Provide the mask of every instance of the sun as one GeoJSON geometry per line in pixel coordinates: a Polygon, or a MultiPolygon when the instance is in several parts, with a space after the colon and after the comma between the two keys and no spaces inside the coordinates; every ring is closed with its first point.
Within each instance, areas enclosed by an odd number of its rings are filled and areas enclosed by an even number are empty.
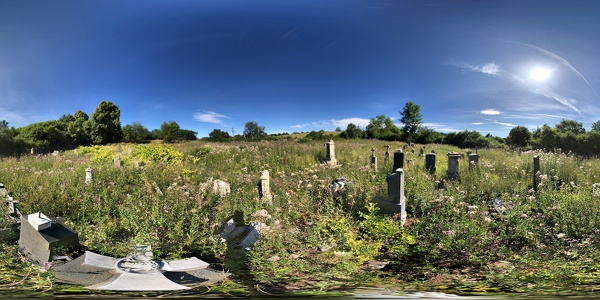
{"type": "Polygon", "coordinates": [[[544,81],[548,79],[551,76],[552,70],[542,67],[538,67],[533,69],[532,69],[529,74],[529,78],[532,79],[536,81],[544,81]]]}

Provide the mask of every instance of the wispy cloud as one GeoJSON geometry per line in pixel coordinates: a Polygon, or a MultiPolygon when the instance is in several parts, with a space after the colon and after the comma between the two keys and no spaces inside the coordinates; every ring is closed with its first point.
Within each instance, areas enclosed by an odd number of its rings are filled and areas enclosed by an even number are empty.
{"type": "Polygon", "coordinates": [[[310,128],[324,128],[333,129],[337,127],[344,129],[351,123],[356,125],[364,129],[370,122],[370,119],[360,118],[347,118],[343,119],[339,119],[321,120],[313,122],[301,124],[293,125],[289,127],[297,129],[310,128]]]}
{"type": "Polygon", "coordinates": [[[496,124],[503,126],[507,128],[512,128],[518,126],[516,125],[511,123],[501,122],[494,120],[488,119],[488,121],[489,121],[496,124]]]}
{"type": "Polygon", "coordinates": [[[481,125],[484,123],[480,122],[474,122],[470,124],[474,125],[481,125]]]}
{"type": "Polygon", "coordinates": [[[488,63],[483,65],[463,64],[454,64],[463,69],[468,69],[472,71],[496,76],[500,75],[502,71],[499,65],[495,63],[488,63]]]}
{"type": "Polygon", "coordinates": [[[223,120],[221,119],[231,119],[230,117],[214,112],[210,111],[206,111],[202,113],[195,113],[193,116],[194,119],[199,122],[218,124],[223,124],[223,120]]]}
{"type": "Polygon", "coordinates": [[[501,114],[501,112],[495,109],[484,109],[486,110],[482,110],[478,113],[485,115],[497,115],[501,114]]]}

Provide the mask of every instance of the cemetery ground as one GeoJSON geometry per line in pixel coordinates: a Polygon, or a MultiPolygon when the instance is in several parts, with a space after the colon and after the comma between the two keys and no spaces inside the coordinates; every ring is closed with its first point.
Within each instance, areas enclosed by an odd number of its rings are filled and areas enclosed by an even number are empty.
{"type": "MultiPolygon", "coordinates": [[[[93,146],[60,152],[56,155],[33,155],[0,159],[0,181],[12,194],[23,214],[42,212],[49,216],[60,217],[77,233],[84,249],[112,257],[124,257],[133,245],[150,244],[157,259],[176,259],[195,256],[230,274],[226,280],[171,295],[282,295],[307,295],[344,293],[358,287],[392,287],[400,291],[422,290],[464,294],[520,293],[561,295],[592,294],[600,285],[600,183],[600,161],[567,154],[480,148],[478,164],[470,166],[466,158],[459,160],[459,179],[446,180],[447,153],[467,151],[445,145],[425,145],[424,153],[437,152],[436,170],[431,173],[424,168],[425,157],[420,155],[420,145],[405,148],[404,172],[407,219],[402,227],[399,215],[381,215],[375,203],[387,197],[386,179],[392,172],[393,153],[405,143],[361,140],[340,140],[335,143],[336,164],[324,164],[327,152],[323,142],[276,141],[244,143],[200,143],[93,146]],[[223,224],[231,218],[239,224],[265,223],[258,242],[248,249],[240,249],[234,240],[220,240],[218,233],[223,224]],[[261,194],[258,187],[263,169],[270,173],[270,198],[261,194]],[[331,183],[342,176],[347,183],[335,198],[332,193],[331,183]],[[222,193],[211,190],[216,179],[229,183],[231,189],[222,193]],[[540,174],[533,174],[533,156],[540,159],[540,174]],[[384,160],[385,144],[390,144],[391,160],[384,160]],[[371,163],[371,148],[378,159],[377,171],[371,163]],[[93,179],[86,183],[86,168],[93,168],[93,179]]],[[[46,295],[94,294],[99,292],[57,282],[50,264],[39,267],[22,261],[15,238],[5,234],[0,239],[0,294],[46,295]]],[[[74,257],[83,254],[82,248],[65,253],[74,257]]],[[[11,226],[3,217],[2,228],[11,226]]]]}

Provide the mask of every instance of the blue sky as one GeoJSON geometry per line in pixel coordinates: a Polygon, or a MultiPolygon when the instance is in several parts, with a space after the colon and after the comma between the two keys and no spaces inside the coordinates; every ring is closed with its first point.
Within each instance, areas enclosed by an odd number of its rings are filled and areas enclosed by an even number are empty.
{"type": "Polygon", "coordinates": [[[350,122],[365,127],[371,118],[384,114],[399,124],[399,112],[408,100],[420,105],[425,126],[444,132],[468,130],[505,137],[513,126],[521,125],[533,129],[546,123],[554,127],[562,118],[576,120],[589,130],[593,122],[600,120],[600,1],[585,0],[553,1],[344,0],[257,0],[51,1],[0,1],[0,117],[16,127],[55,119],[80,109],[90,115],[102,100],[110,100],[120,107],[122,125],[140,122],[151,131],[166,121],[176,121],[182,128],[197,131],[200,138],[216,128],[241,134],[246,122],[253,121],[265,127],[268,133],[342,129],[350,122]]]}

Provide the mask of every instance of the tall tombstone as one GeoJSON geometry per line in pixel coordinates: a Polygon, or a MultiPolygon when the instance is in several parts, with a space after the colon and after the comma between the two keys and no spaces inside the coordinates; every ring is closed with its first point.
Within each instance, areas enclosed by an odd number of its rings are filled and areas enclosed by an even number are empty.
{"type": "Polygon", "coordinates": [[[478,167],[478,154],[470,153],[468,155],[469,165],[469,169],[471,169],[477,167],[478,167]]]}
{"type": "Polygon", "coordinates": [[[332,165],[338,164],[337,163],[337,161],[335,157],[335,144],[333,140],[331,138],[330,141],[326,143],[327,149],[327,153],[326,160],[327,164],[332,165]]]}
{"type": "Polygon", "coordinates": [[[118,153],[122,153],[122,146],[120,142],[117,147],[117,151],[118,153]]]}
{"type": "Polygon", "coordinates": [[[114,158],[114,165],[117,167],[121,167],[121,165],[120,156],[118,155],[117,154],[114,158]]]}
{"type": "Polygon", "coordinates": [[[401,149],[398,149],[398,151],[394,153],[394,159],[393,163],[392,172],[393,173],[398,169],[403,169],[404,167],[404,154],[401,149]]]}
{"type": "Polygon", "coordinates": [[[85,183],[88,184],[92,182],[93,180],[93,176],[94,170],[90,167],[91,168],[86,168],[85,171],[86,172],[85,183]]]}
{"type": "Polygon", "coordinates": [[[404,170],[401,168],[395,170],[395,172],[386,178],[388,186],[388,198],[384,200],[385,199],[378,199],[377,201],[382,213],[391,214],[400,214],[401,218],[401,224],[404,225],[407,216],[406,211],[406,198],[404,194],[404,170]]]}
{"type": "Polygon", "coordinates": [[[377,156],[376,158],[374,154],[375,150],[375,149],[372,148],[371,150],[372,152],[370,159],[370,163],[373,168],[376,173],[378,168],[377,163],[377,156]]]}
{"type": "Polygon", "coordinates": [[[425,168],[428,172],[432,174],[436,172],[436,156],[435,152],[431,152],[433,153],[427,153],[425,156],[425,168]]]}
{"type": "Polygon", "coordinates": [[[386,148],[385,156],[384,158],[384,162],[388,162],[389,160],[390,155],[389,148],[390,146],[386,144],[384,147],[386,148]]]}
{"type": "Polygon", "coordinates": [[[260,180],[260,193],[261,199],[269,201],[269,204],[272,200],[272,195],[270,189],[270,175],[268,171],[269,170],[264,170],[261,175],[260,180]]]}
{"type": "Polygon", "coordinates": [[[533,166],[534,164],[533,171],[533,187],[537,192],[538,186],[538,181],[540,169],[540,163],[539,156],[534,156],[533,159],[533,166]]]}
{"type": "Polygon", "coordinates": [[[447,178],[451,180],[454,180],[459,178],[459,159],[461,158],[461,154],[455,152],[451,152],[447,154],[448,158],[447,178]]]}

